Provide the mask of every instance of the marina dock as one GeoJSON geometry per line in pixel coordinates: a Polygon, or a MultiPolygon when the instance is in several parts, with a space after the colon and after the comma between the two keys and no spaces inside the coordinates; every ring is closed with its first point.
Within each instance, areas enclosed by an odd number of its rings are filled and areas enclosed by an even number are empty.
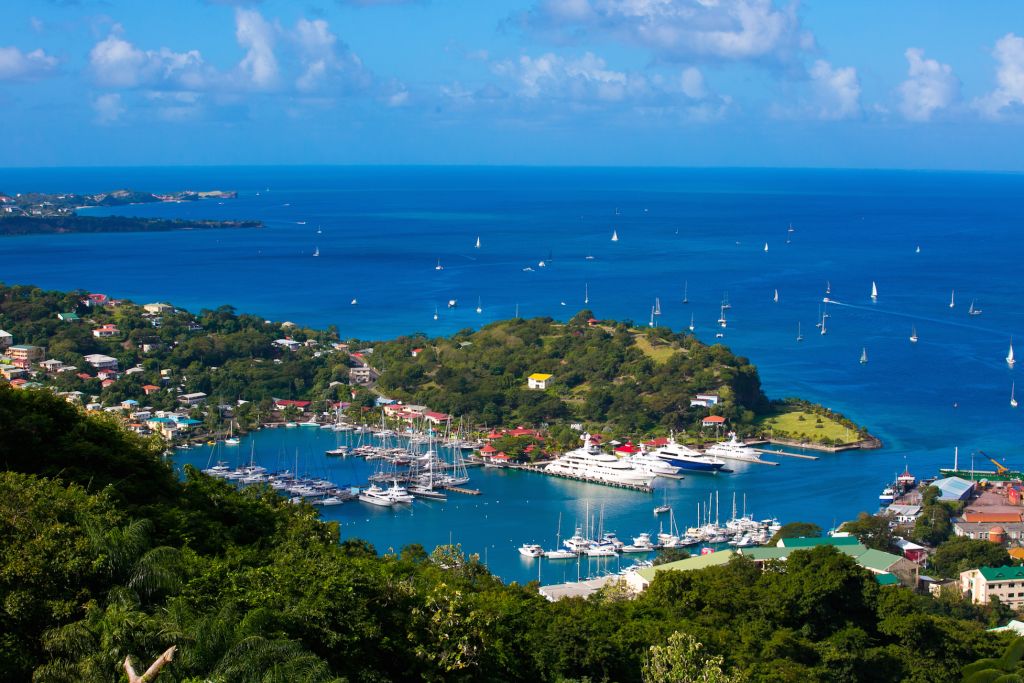
{"type": "MultiPolygon", "coordinates": [[[[809,460],[818,460],[819,456],[800,454],[778,450],[755,448],[756,451],[763,454],[777,455],[809,460]]],[[[773,465],[778,463],[769,463],[773,465]]]]}

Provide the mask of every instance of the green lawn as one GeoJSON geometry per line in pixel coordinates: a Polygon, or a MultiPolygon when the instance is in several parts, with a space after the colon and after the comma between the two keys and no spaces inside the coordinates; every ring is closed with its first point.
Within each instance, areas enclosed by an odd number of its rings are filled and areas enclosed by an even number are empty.
{"type": "Polygon", "coordinates": [[[637,347],[645,353],[649,357],[657,363],[664,363],[673,355],[678,351],[669,345],[652,345],[650,341],[646,336],[639,335],[634,337],[637,347]]]}
{"type": "Polygon", "coordinates": [[[785,431],[787,438],[799,439],[801,433],[805,433],[811,441],[820,441],[827,438],[845,443],[857,440],[857,434],[830,418],[803,411],[798,410],[789,412],[768,416],[761,421],[761,426],[766,430],[770,428],[781,437],[785,431]],[[817,422],[820,418],[822,427],[817,429],[817,422]]]}

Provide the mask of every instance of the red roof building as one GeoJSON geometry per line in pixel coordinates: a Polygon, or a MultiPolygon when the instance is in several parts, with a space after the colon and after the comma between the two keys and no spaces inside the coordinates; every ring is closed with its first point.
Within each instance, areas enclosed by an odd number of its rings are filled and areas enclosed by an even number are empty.
{"type": "Polygon", "coordinates": [[[483,454],[492,454],[498,450],[490,444],[486,444],[479,450],[483,454]]]}
{"type": "Polygon", "coordinates": [[[276,399],[274,404],[276,408],[281,409],[292,406],[297,408],[304,409],[311,405],[310,401],[293,400],[289,399],[276,399]]]}
{"type": "Polygon", "coordinates": [[[106,388],[110,386],[115,383],[115,380],[111,379],[104,379],[101,383],[101,388],[106,388]]]}
{"type": "Polygon", "coordinates": [[[628,443],[619,446],[614,449],[614,454],[626,456],[631,455],[638,453],[640,449],[632,444],[632,442],[626,442],[628,443]]]}
{"type": "Polygon", "coordinates": [[[156,392],[160,390],[160,387],[155,385],[147,384],[142,387],[143,390],[146,396],[156,392]]]}
{"type": "Polygon", "coordinates": [[[702,422],[702,426],[721,426],[725,424],[726,418],[719,416],[714,415],[703,418],[702,422]]]}
{"type": "Polygon", "coordinates": [[[87,373],[76,373],[78,374],[76,376],[80,379],[85,380],[89,380],[93,378],[92,376],[87,373]]]}
{"type": "Polygon", "coordinates": [[[668,445],[669,441],[668,437],[660,437],[644,442],[644,445],[654,448],[663,447],[668,445]]]}

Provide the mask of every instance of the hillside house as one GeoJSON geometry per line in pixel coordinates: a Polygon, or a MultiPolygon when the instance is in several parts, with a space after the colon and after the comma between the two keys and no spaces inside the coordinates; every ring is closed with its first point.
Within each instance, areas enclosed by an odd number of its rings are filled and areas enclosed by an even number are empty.
{"type": "Polygon", "coordinates": [[[527,383],[528,389],[539,390],[546,390],[553,376],[551,374],[539,373],[534,373],[527,377],[527,383]]]}

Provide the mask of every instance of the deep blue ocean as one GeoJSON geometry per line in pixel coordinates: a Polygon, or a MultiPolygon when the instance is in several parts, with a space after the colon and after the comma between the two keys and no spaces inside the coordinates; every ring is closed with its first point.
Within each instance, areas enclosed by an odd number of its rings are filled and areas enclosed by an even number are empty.
{"type": "MultiPolygon", "coordinates": [[[[115,213],[165,217],[264,220],[265,230],[39,236],[0,239],[1,280],[58,289],[83,288],[144,302],[164,300],[192,309],[230,304],[240,311],[317,326],[336,324],[344,338],[381,339],[416,331],[445,334],[518,314],[566,319],[582,308],[586,290],[596,316],[647,322],[656,296],[662,305],[659,323],[680,331],[694,321],[699,338],[723,342],[757,365],[769,396],[801,396],[843,412],[884,440],[884,450],[826,455],[815,462],[784,458],[780,467],[751,466],[717,478],[696,476],[665,485],[684,526],[696,523],[696,502],[719,490],[723,519],[737,491],[756,516],[832,524],[876,508],[878,492],[906,463],[920,477],[952,463],[955,445],[966,467],[977,450],[1023,467],[1021,412],[1008,405],[1015,374],[1004,361],[1012,336],[1024,354],[1024,304],[1018,291],[1024,241],[1024,176],[1008,174],[803,170],[267,167],[255,168],[0,169],[0,192],[217,189],[238,190],[238,200],[122,207],[115,213]],[[732,307],[724,339],[715,340],[720,303],[726,292],[732,307]],[[831,286],[827,336],[815,328],[827,283],[831,286]],[[878,284],[878,302],[870,300],[872,280],[878,284]],[[972,300],[982,315],[967,315],[972,300]],[[908,342],[913,326],[921,342],[908,342]],[[806,339],[795,341],[798,322],[806,339]],[[870,362],[857,362],[865,348],[870,362]]],[[[587,506],[605,509],[605,526],[625,537],[657,529],[651,509],[664,498],[520,473],[474,470],[472,485],[485,493],[391,513],[348,503],[324,514],[343,523],[343,534],[367,538],[381,551],[417,541],[430,548],[451,539],[486,557],[493,571],[510,581],[537,578],[537,565],[519,559],[514,547],[529,540],[552,546],[559,512],[567,534],[587,506]]],[[[292,460],[297,448],[306,468],[346,481],[358,479],[365,464],[323,458],[335,434],[282,429],[255,435],[257,460],[292,460]]],[[[544,563],[543,582],[576,576],[577,565],[544,563]]],[[[211,454],[199,449],[179,458],[205,465],[211,454]]],[[[237,450],[248,456],[249,440],[237,450]]]]}

